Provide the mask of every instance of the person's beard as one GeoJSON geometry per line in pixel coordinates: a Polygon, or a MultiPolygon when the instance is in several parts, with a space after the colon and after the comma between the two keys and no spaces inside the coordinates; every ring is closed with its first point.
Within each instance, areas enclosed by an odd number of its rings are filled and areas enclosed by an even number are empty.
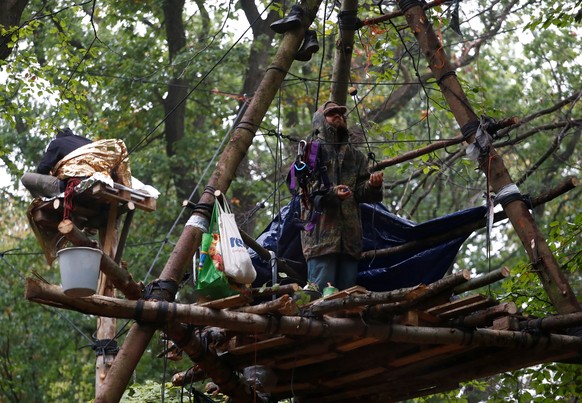
{"type": "Polygon", "coordinates": [[[349,137],[349,132],[347,128],[347,126],[343,125],[336,127],[337,136],[338,134],[338,139],[341,141],[347,141],[349,137]]]}

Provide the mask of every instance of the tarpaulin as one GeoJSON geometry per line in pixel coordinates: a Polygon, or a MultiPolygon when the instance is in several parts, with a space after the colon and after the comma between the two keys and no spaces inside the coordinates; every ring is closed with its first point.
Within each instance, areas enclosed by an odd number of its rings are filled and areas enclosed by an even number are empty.
{"type": "MultiPolygon", "coordinates": [[[[453,263],[462,244],[470,234],[466,234],[423,250],[365,259],[360,262],[357,283],[370,291],[385,291],[422,284],[429,284],[442,278],[453,263]]],[[[393,214],[381,203],[361,204],[361,212],[364,238],[363,243],[363,251],[382,249],[393,247],[447,232],[462,225],[485,219],[486,210],[484,206],[466,209],[418,224],[393,214]]],[[[256,240],[266,249],[276,252],[277,257],[286,259],[302,278],[304,282],[307,276],[307,271],[301,248],[300,229],[293,221],[299,217],[299,200],[295,197],[267,227],[256,240]]],[[[254,251],[249,250],[258,275],[253,286],[260,286],[271,281],[271,268],[269,262],[262,261],[254,251]]],[[[299,279],[288,279],[292,282],[299,279]]]]}

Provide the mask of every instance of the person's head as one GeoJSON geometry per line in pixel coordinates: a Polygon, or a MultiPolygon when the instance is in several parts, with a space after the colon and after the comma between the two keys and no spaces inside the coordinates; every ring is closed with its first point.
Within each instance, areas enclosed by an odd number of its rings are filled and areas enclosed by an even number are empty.
{"type": "Polygon", "coordinates": [[[74,134],[71,129],[67,127],[68,128],[62,128],[57,130],[56,138],[57,137],[62,137],[74,135],[74,134]]]}
{"type": "Polygon", "coordinates": [[[324,104],[323,109],[323,114],[328,125],[337,129],[347,129],[347,125],[346,118],[347,108],[336,103],[337,102],[329,101],[324,104]]]}

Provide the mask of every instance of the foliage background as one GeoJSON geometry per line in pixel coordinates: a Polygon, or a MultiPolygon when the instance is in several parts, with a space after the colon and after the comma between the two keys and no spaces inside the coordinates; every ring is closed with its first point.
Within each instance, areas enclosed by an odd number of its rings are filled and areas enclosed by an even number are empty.
{"type": "MultiPolygon", "coordinates": [[[[2,22],[2,43],[10,49],[0,62],[0,166],[5,183],[0,200],[1,239],[0,288],[0,401],[84,401],[93,396],[93,353],[89,347],[96,319],[67,311],[59,312],[23,300],[24,277],[36,273],[54,284],[59,282],[57,270],[46,265],[24,216],[30,198],[18,183],[21,174],[34,168],[56,128],[66,126],[92,138],[121,138],[129,145],[133,175],[162,191],[155,214],[138,214],[124,256],[135,279],[152,279],[162,268],[187,216],[180,213],[183,198],[198,199],[221,143],[232,126],[245,98],[251,97],[280,40],[268,27],[290,4],[256,1],[68,2],[25,1],[17,23],[2,22]]],[[[518,115],[523,122],[494,140],[521,192],[537,195],[556,185],[564,176],[580,176],[581,82],[580,2],[498,1],[460,3],[460,35],[454,31],[454,2],[428,12],[476,112],[498,119],[518,115]]],[[[458,136],[458,129],[402,18],[358,31],[351,75],[359,94],[348,101],[350,121],[363,134],[354,139],[381,161],[438,140],[458,136]]],[[[308,63],[294,63],[228,193],[240,224],[249,233],[257,235],[289,198],[281,182],[296,149],[296,140],[309,135],[311,113],[328,95],[337,32],[337,10],[330,3],[315,22],[322,50],[308,63]]],[[[418,222],[482,203],[488,184],[459,146],[433,153],[385,170],[385,203],[393,212],[418,222]]],[[[501,300],[516,300],[529,315],[554,313],[509,223],[497,223],[490,244],[483,230],[475,233],[463,247],[454,269],[468,268],[477,274],[505,265],[512,268],[512,278],[484,291],[501,300]]],[[[518,400],[570,399],[582,394],[580,365],[552,364],[471,383],[454,392],[425,399],[430,401],[503,399],[518,400]]],[[[537,222],[549,241],[578,296],[582,294],[580,278],[582,213],[578,188],[533,211],[537,222]]],[[[165,362],[154,357],[163,349],[162,341],[153,341],[134,374],[137,384],[164,383],[172,373],[187,369],[188,362],[165,362]]],[[[361,1],[359,14],[362,19],[395,9],[392,2],[361,1]]],[[[120,343],[128,324],[119,322],[120,343]]],[[[187,302],[190,290],[185,286],[180,297],[187,302]]]]}

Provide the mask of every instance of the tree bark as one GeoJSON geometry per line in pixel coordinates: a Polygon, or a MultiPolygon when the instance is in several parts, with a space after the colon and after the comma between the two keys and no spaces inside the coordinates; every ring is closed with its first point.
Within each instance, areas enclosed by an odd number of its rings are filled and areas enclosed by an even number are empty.
{"type": "MultiPolygon", "coordinates": [[[[205,308],[192,304],[181,304],[156,301],[133,301],[110,298],[96,295],[84,298],[74,298],[65,295],[59,287],[41,282],[29,277],[26,284],[26,298],[30,300],[60,306],[87,314],[107,315],[125,319],[137,319],[152,323],[160,316],[159,311],[166,312],[165,321],[170,323],[177,322],[188,323],[199,326],[215,326],[234,331],[252,334],[267,334],[296,335],[316,337],[370,337],[379,340],[417,344],[459,344],[469,346],[491,346],[520,348],[536,351],[559,349],[577,354],[582,346],[581,337],[554,334],[550,336],[514,331],[484,329],[464,330],[453,328],[439,328],[393,324],[367,324],[358,317],[354,319],[324,317],[319,319],[296,316],[284,316],[279,318],[238,312],[205,308]]],[[[155,325],[143,325],[138,328],[148,329],[155,328],[155,325]]],[[[134,358],[126,355],[125,359],[134,362],[134,358]]],[[[565,323],[574,323],[579,317],[565,323]]],[[[118,356],[124,352],[123,347],[118,356]]],[[[122,382],[116,380],[120,387],[122,382]]],[[[127,339],[123,346],[128,345],[127,339]]],[[[110,399],[105,401],[119,401],[110,399]]],[[[107,379],[112,378],[110,373],[107,379]]]]}
{"type": "MultiPolygon", "coordinates": [[[[558,313],[563,314],[581,311],[581,307],[546,242],[536,225],[525,203],[520,199],[507,204],[504,208],[529,257],[531,264],[540,277],[545,290],[558,313]]],[[[468,124],[478,122],[478,118],[471,108],[468,100],[451,66],[446,54],[426,16],[420,2],[399,0],[399,4],[404,12],[409,26],[426,58],[444,96],[460,127],[464,128],[468,124]]],[[[485,158],[480,158],[479,167],[485,174],[493,191],[497,192],[505,186],[513,183],[501,157],[491,145],[485,158]]],[[[468,136],[467,141],[472,144],[475,140],[476,127],[468,136]]]]}
{"type": "MultiPolygon", "coordinates": [[[[355,29],[341,29],[340,25],[340,34],[336,49],[331,84],[331,94],[330,99],[341,105],[346,105],[348,90],[348,86],[350,82],[351,64],[354,42],[355,29]]],[[[341,8],[341,12],[357,12],[358,4],[358,0],[343,0],[341,8]]]]}
{"type": "MultiPolygon", "coordinates": [[[[30,0],[0,0],[0,28],[8,30],[13,27],[16,27],[20,25],[20,20],[23,12],[29,1],[30,0]]],[[[0,35],[0,60],[6,60],[12,51],[12,47],[7,44],[11,41],[12,32],[5,35],[0,35]]]]}

